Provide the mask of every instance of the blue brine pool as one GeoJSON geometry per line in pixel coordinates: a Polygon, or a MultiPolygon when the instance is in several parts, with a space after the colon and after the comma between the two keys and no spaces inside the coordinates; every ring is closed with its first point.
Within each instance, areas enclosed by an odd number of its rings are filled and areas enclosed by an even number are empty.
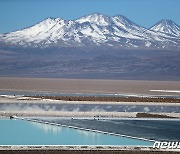
{"type": "Polygon", "coordinates": [[[152,146],[153,142],[146,141],[117,136],[87,131],[64,127],[52,125],[33,122],[22,120],[18,120],[0,119],[0,145],[113,145],[120,146],[124,145],[133,146],[152,146]]]}

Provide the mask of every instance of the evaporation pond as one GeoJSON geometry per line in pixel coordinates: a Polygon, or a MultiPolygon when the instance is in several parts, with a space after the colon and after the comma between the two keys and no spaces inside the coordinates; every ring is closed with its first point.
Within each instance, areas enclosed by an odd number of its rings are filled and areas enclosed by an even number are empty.
{"type": "Polygon", "coordinates": [[[71,128],[52,125],[33,122],[22,120],[18,120],[0,119],[0,145],[120,145],[118,146],[125,145],[129,145],[136,146],[134,145],[143,146],[152,146],[153,144],[152,142],[135,139],[128,138],[100,133],[94,132],[75,129],[71,128]]]}

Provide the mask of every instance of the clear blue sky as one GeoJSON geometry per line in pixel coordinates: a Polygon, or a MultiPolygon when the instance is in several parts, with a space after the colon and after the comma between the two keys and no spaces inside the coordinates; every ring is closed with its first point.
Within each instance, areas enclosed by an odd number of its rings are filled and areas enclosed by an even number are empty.
{"type": "Polygon", "coordinates": [[[24,28],[32,25],[48,17],[60,17],[66,19],[76,19],[84,15],[90,14],[96,12],[97,12],[109,15],[117,15],[117,14],[125,16],[134,22],[138,24],[147,28],[151,27],[153,25],[157,22],[162,19],[170,19],[174,21],[180,26],[180,0],[0,0],[0,33],[4,33],[24,28]]]}

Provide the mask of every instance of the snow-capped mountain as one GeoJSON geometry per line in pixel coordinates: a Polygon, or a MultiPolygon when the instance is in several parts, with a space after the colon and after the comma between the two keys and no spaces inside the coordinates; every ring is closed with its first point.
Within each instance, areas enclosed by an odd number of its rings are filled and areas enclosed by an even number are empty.
{"type": "Polygon", "coordinates": [[[38,47],[42,48],[51,47],[84,47],[91,46],[95,47],[98,46],[118,48],[122,48],[135,49],[139,48],[166,49],[180,49],[180,31],[179,27],[173,21],[168,21],[167,25],[165,21],[157,24],[150,29],[149,30],[134,23],[125,17],[120,15],[116,16],[107,16],[99,13],[96,13],[79,18],[76,20],[66,20],[59,18],[48,18],[37,24],[31,27],[21,30],[5,34],[0,35],[0,43],[4,45],[12,46],[25,47],[38,47]]]}
{"type": "Polygon", "coordinates": [[[159,32],[164,33],[175,36],[180,37],[180,28],[176,23],[171,20],[162,20],[160,21],[152,27],[149,29],[157,32],[159,32]]]}

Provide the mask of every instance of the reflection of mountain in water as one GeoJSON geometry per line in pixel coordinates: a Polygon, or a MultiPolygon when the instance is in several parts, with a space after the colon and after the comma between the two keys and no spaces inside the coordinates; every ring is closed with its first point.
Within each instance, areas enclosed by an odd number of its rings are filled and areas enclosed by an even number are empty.
{"type": "Polygon", "coordinates": [[[127,105],[111,104],[72,104],[74,103],[69,104],[65,103],[59,104],[54,104],[51,102],[44,104],[36,103],[38,104],[30,103],[27,104],[23,103],[0,103],[0,111],[8,111],[12,110],[15,111],[61,111],[80,112],[145,112],[164,113],[180,113],[180,106],[174,105],[135,105],[131,104],[127,105]]]}
{"type": "Polygon", "coordinates": [[[61,132],[61,130],[62,128],[58,126],[46,124],[37,123],[35,122],[31,122],[34,127],[35,125],[35,127],[40,129],[44,131],[46,133],[52,132],[52,133],[56,134],[60,132],[61,132]]]}
{"type": "Polygon", "coordinates": [[[89,137],[92,136],[90,137],[94,136],[92,137],[98,137],[100,134],[99,133],[91,132],[92,131],[88,132],[90,131],[77,130],[78,133],[89,137]]]}
{"type": "Polygon", "coordinates": [[[58,118],[49,120],[43,119],[50,122],[52,121],[56,121],[55,122],[60,124],[69,125],[77,127],[86,128],[97,130],[105,132],[120,134],[142,138],[161,141],[179,141],[180,137],[180,122],[178,119],[170,120],[166,119],[166,120],[159,119],[155,120],[148,120],[140,119],[142,120],[136,119],[138,120],[130,119],[108,119],[104,120],[82,119],[64,119],[58,118]]]}

